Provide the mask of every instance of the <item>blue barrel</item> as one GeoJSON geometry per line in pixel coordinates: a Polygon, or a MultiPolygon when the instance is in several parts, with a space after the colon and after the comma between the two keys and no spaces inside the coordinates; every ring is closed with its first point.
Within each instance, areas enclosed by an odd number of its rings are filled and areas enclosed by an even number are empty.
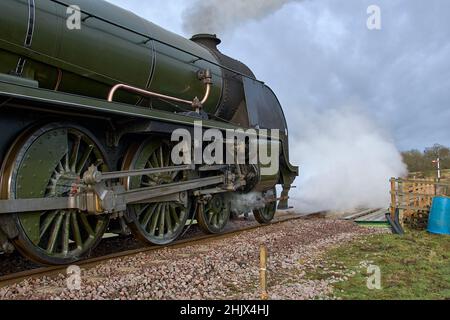
{"type": "Polygon", "coordinates": [[[429,233],[438,234],[450,235],[450,197],[435,197],[433,200],[432,208],[430,213],[428,229],[429,233]]]}

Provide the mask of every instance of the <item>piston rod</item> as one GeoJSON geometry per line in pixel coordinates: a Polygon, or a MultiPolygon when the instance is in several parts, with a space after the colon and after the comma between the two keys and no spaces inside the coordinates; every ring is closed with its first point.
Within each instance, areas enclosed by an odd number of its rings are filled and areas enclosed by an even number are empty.
{"type": "Polygon", "coordinates": [[[92,167],[84,174],[83,179],[84,183],[92,185],[104,181],[124,178],[141,176],[165,173],[177,172],[194,170],[196,165],[183,165],[181,166],[175,166],[158,168],[154,168],[135,170],[123,171],[111,172],[107,172],[103,173],[97,170],[95,166],[92,167]]]}
{"type": "Polygon", "coordinates": [[[108,208],[107,213],[126,210],[126,204],[138,203],[189,191],[211,186],[223,184],[225,179],[223,175],[211,177],[179,182],[147,188],[141,188],[126,191],[122,189],[102,189],[102,183],[96,184],[102,192],[102,195],[89,192],[85,192],[73,195],[68,197],[30,199],[22,199],[0,200],[0,214],[25,213],[29,213],[46,211],[71,209],[91,212],[90,208],[94,208],[99,200],[101,208],[108,208]],[[94,203],[89,202],[94,200],[94,203]]]}

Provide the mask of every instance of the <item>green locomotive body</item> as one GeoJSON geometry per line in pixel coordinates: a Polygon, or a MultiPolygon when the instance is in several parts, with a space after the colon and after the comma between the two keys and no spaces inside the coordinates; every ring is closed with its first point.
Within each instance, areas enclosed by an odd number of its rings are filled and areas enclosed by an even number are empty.
{"type": "Polygon", "coordinates": [[[196,214],[200,225],[206,232],[221,232],[230,217],[232,197],[255,191],[262,197],[263,205],[254,205],[255,217],[262,223],[270,222],[275,212],[277,200],[281,209],[287,208],[287,194],[299,170],[290,164],[289,157],[287,124],[280,104],[273,92],[242,63],[224,55],[216,48],[220,41],[213,35],[198,35],[189,40],[165,30],[129,12],[103,1],[75,0],[69,3],[55,0],[2,0],[0,4],[0,127],[1,191],[0,210],[0,244],[6,252],[14,247],[30,259],[45,264],[64,264],[76,261],[92,250],[106,232],[125,232],[129,229],[139,238],[150,243],[165,244],[175,240],[183,230],[189,216],[196,214]],[[205,129],[214,128],[219,130],[280,129],[280,169],[276,174],[262,175],[260,166],[243,165],[227,166],[175,166],[171,160],[171,134],[180,127],[192,132],[197,121],[201,121],[205,129]],[[67,24],[73,14],[80,16],[80,26],[72,28],[67,24]],[[283,186],[283,196],[277,199],[273,189],[277,183],[283,186]]]}

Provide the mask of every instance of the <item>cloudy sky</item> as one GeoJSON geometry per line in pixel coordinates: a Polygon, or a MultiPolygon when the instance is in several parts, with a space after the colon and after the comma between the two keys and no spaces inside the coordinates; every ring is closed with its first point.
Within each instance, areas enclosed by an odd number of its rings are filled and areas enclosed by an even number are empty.
{"type": "MultiPolygon", "coordinates": [[[[344,1],[328,0],[313,0],[297,1],[273,0],[278,4],[270,7],[270,13],[259,14],[251,9],[234,8],[233,17],[242,18],[242,12],[253,12],[257,19],[233,21],[234,29],[219,25],[217,30],[203,30],[218,32],[223,41],[222,51],[247,63],[255,72],[259,78],[265,81],[274,89],[285,108],[293,135],[299,132],[300,117],[311,113],[327,115],[326,111],[347,107],[370,118],[384,132],[392,138],[399,149],[424,148],[437,142],[450,145],[450,0],[348,0],[344,1]],[[367,27],[367,7],[375,4],[381,8],[381,31],[370,31],[367,27]]],[[[128,9],[167,29],[189,37],[183,22],[201,0],[108,0],[113,3],[128,9]]],[[[270,0],[262,0],[258,3],[270,2],[270,0]]]]}

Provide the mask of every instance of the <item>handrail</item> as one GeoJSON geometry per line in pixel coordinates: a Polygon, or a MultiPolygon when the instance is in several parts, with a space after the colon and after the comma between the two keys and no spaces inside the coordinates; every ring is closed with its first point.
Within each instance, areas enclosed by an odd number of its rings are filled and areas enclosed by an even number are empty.
{"type": "Polygon", "coordinates": [[[211,92],[212,82],[212,76],[210,70],[206,70],[199,73],[199,79],[205,83],[206,87],[204,97],[200,100],[196,97],[191,101],[170,96],[150,91],[144,90],[139,88],[124,84],[118,84],[113,87],[110,91],[108,95],[108,102],[113,102],[115,94],[120,90],[128,91],[129,92],[138,94],[144,97],[153,97],[174,102],[183,104],[190,105],[195,109],[201,109],[207,101],[209,97],[211,92]]]}
{"type": "MultiPolygon", "coordinates": [[[[80,8],[80,12],[88,16],[82,19],[83,22],[90,18],[94,18],[98,20],[119,28],[130,32],[143,37],[147,40],[142,43],[144,44],[150,41],[154,41],[186,54],[190,55],[198,60],[201,60],[207,62],[224,70],[226,70],[235,74],[258,82],[264,84],[264,82],[256,79],[252,77],[216,62],[210,60],[202,57],[193,53],[166,42],[152,37],[135,30],[114,22],[110,21],[106,19],[81,9],[80,8]]],[[[55,3],[66,7],[70,7],[70,5],[64,2],[57,0],[49,0],[55,3]]]]}

